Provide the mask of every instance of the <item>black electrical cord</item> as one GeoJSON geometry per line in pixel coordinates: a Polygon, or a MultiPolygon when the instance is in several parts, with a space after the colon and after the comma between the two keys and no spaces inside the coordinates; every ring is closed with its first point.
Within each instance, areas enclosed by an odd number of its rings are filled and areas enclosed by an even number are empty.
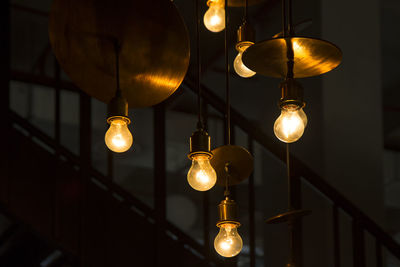
{"type": "Polygon", "coordinates": [[[283,37],[287,37],[287,27],[286,10],[286,0],[282,0],[282,25],[283,31],[282,29],[283,37]]]}
{"type": "Polygon", "coordinates": [[[202,94],[201,81],[201,67],[200,46],[200,14],[199,16],[200,11],[199,4],[199,0],[196,0],[196,32],[197,52],[196,50],[197,56],[197,72],[198,100],[197,98],[198,106],[198,123],[197,128],[202,129],[204,128],[203,120],[202,115],[202,107],[201,98],[202,94]]]}
{"type": "Polygon", "coordinates": [[[287,172],[288,190],[288,202],[289,210],[293,209],[292,208],[291,191],[291,179],[290,162],[290,156],[289,143],[287,143],[286,146],[286,158],[287,172]]]}
{"type": "Polygon", "coordinates": [[[290,37],[294,35],[294,27],[292,17],[292,0],[288,0],[288,16],[287,17],[286,2],[287,0],[282,0],[282,17],[283,37],[290,37]]]}
{"type": "Polygon", "coordinates": [[[119,63],[120,49],[121,51],[120,43],[119,45],[118,40],[114,40],[114,45],[116,60],[116,96],[121,96],[120,81],[120,72],[119,67],[120,69],[119,63]]]}
{"type": "Polygon", "coordinates": [[[244,17],[244,21],[247,22],[248,20],[248,0],[245,0],[245,6],[244,13],[245,11],[244,17]]]}
{"type": "Polygon", "coordinates": [[[288,11],[289,12],[288,17],[289,21],[288,22],[288,30],[289,36],[293,36],[294,34],[294,27],[292,19],[292,0],[289,0],[288,11]]]}
{"type": "Polygon", "coordinates": [[[229,75],[229,59],[227,39],[228,39],[228,9],[228,0],[225,0],[225,41],[224,39],[225,45],[225,68],[226,88],[226,121],[227,141],[228,145],[232,144],[231,143],[231,124],[230,119],[231,121],[230,114],[230,96],[229,75]]]}

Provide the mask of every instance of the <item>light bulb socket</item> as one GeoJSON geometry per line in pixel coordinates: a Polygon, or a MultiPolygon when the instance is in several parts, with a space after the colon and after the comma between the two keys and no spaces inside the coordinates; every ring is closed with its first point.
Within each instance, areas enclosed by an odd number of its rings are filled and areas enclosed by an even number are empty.
{"type": "Polygon", "coordinates": [[[219,227],[224,224],[228,224],[227,223],[236,225],[238,227],[240,226],[240,222],[238,222],[237,215],[237,205],[235,201],[226,197],[218,206],[219,220],[216,225],[219,227]]]}
{"type": "Polygon", "coordinates": [[[209,6],[214,5],[220,5],[222,7],[226,6],[225,5],[225,1],[223,0],[208,0],[207,2],[207,6],[211,7],[209,6]]]}
{"type": "Polygon", "coordinates": [[[281,98],[279,101],[279,107],[284,110],[285,106],[293,106],[297,107],[297,109],[303,108],[305,106],[305,102],[303,100],[303,92],[304,90],[300,83],[298,83],[295,79],[291,78],[288,78],[280,84],[281,92],[281,98]]]}
{"type": "Polygon", "coordinates": [[[241,51],[244,47],[248,47],[254,44],[255,40],[255,31],[247,21],[245,21],[239,28],[237,31],[237,38],[236,49],[237,51],[241,51]]]}
{"type": "Polygon", "coordinates": [[[130,124],[130,120],[128,116],[128,103],[126,99],[120,95],[117,95],[109,102],[108,107],[108,114],[107,123],[111,123],[114,119],[121,119],[125,120],[128,124],[130,124]]]}
{"type": "Polygon", "coordinates": [[[214,156],[211,152],[211,139],[207,132],[202,129],[198,129],[200,130],[195,131],[190,138],[190,151],[188,155],[188,158],[192,160],[195,155],[203,155],[208,156],[210,160],[214,156]]]}

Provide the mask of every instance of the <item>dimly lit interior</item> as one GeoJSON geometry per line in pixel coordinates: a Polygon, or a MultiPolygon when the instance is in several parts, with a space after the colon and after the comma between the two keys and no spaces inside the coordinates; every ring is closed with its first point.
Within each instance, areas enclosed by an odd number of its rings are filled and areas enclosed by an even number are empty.
{"type": "Polygon", "coordinates": [[[400,111],[399,68],[400,54],[395,52],[400,46],[400,1],[396,0],[143,0],[1,0],[0,5],[0,70],[2,122],[0,132],[3,138],[0,169],[0,267],[81,267],[170,266],[290,267],[353,266],[400,267],[400,111]]]}

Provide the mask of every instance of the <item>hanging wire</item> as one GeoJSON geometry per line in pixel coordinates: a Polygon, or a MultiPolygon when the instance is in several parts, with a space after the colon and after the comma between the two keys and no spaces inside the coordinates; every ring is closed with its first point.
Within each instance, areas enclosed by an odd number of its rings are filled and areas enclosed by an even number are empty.
{"type": "MultiPolygon", "coordinates": [[[[286,146],[286,160],[287,170],[288,190],[288,206],[290,211],[293,210],[292,203],[291,195],[292,195],[291,177],[290,160],[290,156],[289,143],[287,143],[286,146]]],[[[293,227],[295,222],[291,220],[288,221],[289,235],[289,260],[289,264],[293,264],[294,260],[294,241],[293,237],[294,231],[293,227]]]]}
{"type": "Polygon", "coordinates": [[[286,146],[286,158],[287,172],[288,190],[288,204],[290,211],[292,208],[291,191],[291,179],[290,162],[290,156],[289,143],[287,143],[286,146]]]}
{"type": "MultiPolygon", "coordinates": [[[[229,188],[229,179],[230,177],[229,172],[226,177],[225,186],[224,196],[227,197],[229,197],[230,193],[229,188]]],[[[225,167],[227,172],[228,172],[228,168],[227,166],[225,167]]]]}
{"type": "Polygon", "coordinates": [[[121,47],[118,41],[119,40],[114,40],[114,44],[116,65],[116,96],[121,96],[120,81],[119,59],[121,47]]]}
{"type": "Polygon", "coordinates": [[[286,0],[282,0],[282,25],[283,31],[282,29],[283,37],[285,37],[287,36],[287,27],[286,10],[286,0]]]}
{"type": "Polygon", "coordinates": [[[229,59],[227,39],[228,39],[228,10],[228,0],[225,0],[225,41],[224,39],[225,45],[225,68],[226,88],[226,121],[227,141],[228,145],[232,144],[231,143],[231,137],[230,106],[230,96],[229,75],[229,59]]]}
{"type": "Polygon", "coordinates": [[[288,32],[290,36],[293,36],[294,34],[294,26],[292,20],[292,0],[289,0],[288,13],[289,11],[288,16],[288,32]]]}
{"type": "Polygon", "coordinates": [[[247,22],[248,20],[248,0],[245,0],[245,4],[244,15],[244,22],[247,22]]]}
{"type": "Polygon", "coordinates": [[[204,128],[204,125],[202,115],[203,109],[202,111],[201,95],[202,97],[201,78],[201,67],[200,46],[200,7],[199,0],[196,0],[196,29],[197,55],[197,78],[198,100],[197,98],[198,106],[198,121],[197,128],[202,129],[204,128]]]}

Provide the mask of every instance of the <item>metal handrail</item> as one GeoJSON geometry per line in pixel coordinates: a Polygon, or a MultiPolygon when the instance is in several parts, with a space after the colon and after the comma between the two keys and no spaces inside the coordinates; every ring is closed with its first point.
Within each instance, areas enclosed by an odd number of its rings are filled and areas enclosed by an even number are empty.
{"type": "MultiPolygon", "coordinates": [[[[354,219],[366,230],[372,234],[376,238],[395,256],[400,260],[400,245],[376,223],[371,218],[358,208],[342,194],[303,162],[291,154],[292,163],[297,175],[300,176],[318,190],[330,200],[354,219]]],[[[263,132],[261,128],[255,124],[249,121],[242,115],[234,109],[232,107],[231,114],[231,119],[233,124],[237,126],[262,146],[278,158],[284,163],[286,164],[285,147],[274,140],[263,132]]],[[[203,85],[202,91],[202,95],[205,101],[215,109],[222,113],[225,113],[225,102],[210,90],[210,89],[203,85]]],[[[184,87],[196,94],[196,92],[194,84],[190,78],[186,77],[183,84],[184,87]]]]}
{"type": "MultiPolygon", "coordinates": [[[[400,260],[400,245],[367,215],[358,208],[349,200],[303,162],[291,154],[292,163],[297,175],[309,183],[354,219],[358,221],[359,225],[369,232],[384,246],[395,256],[400,260]]],[[[260,127],[246,119],[246,118],[233,108],[231,110],[231,117],[232,123],[249,135],[255,141],[285,163],[285,150],[284,146],[280,144],[264,133],[260,127]]],[[[45,78],[13,71],[11,74],[11,79],[23,82],[35,83],[41,85],[52,87],[56,85],[54,80],[50,78],[45,78]]],[[[225,114],[225,102],[208,88],[202,84],[202,96],[205,102],[221,113],[225,114]]],[[[187,76],[183,82],[182,87],[197,94],[197,92],[194,82],[187,76]]],[[[63,89],[73,91],[77,91],[77,87],[70,82],[63,82],[56,84],[63,89]]]]}
{"type": "MultiPolygon", "coordinates": [[[[114,193],[123,198],[123,203],[129,206],[133,206],[142,212],[146,218],[151,218],[154,222],[156,219],[155,211],[143,202],[118,185],[114,183],[104,175],[92,167],[89,170],[90,176],[105,186],[109,192],[114,193]]],[[[61,145],[57,145],[55,141],[49,136],[43,132],[12,110],[9,110],[9,115],[12,121],[31,135],[37,138],[47,146],[55,150],[58,149],[58,153],[71,163],[80,167],[79,157],[61,145]]],[[[203,255],[204,248],[200,243],[192,238],[175,226],[169,222],[166,222],[165,232],[168,232],[172,234],[181,242],[185,244],[197,252],[198,254],[203,255]]]]}

